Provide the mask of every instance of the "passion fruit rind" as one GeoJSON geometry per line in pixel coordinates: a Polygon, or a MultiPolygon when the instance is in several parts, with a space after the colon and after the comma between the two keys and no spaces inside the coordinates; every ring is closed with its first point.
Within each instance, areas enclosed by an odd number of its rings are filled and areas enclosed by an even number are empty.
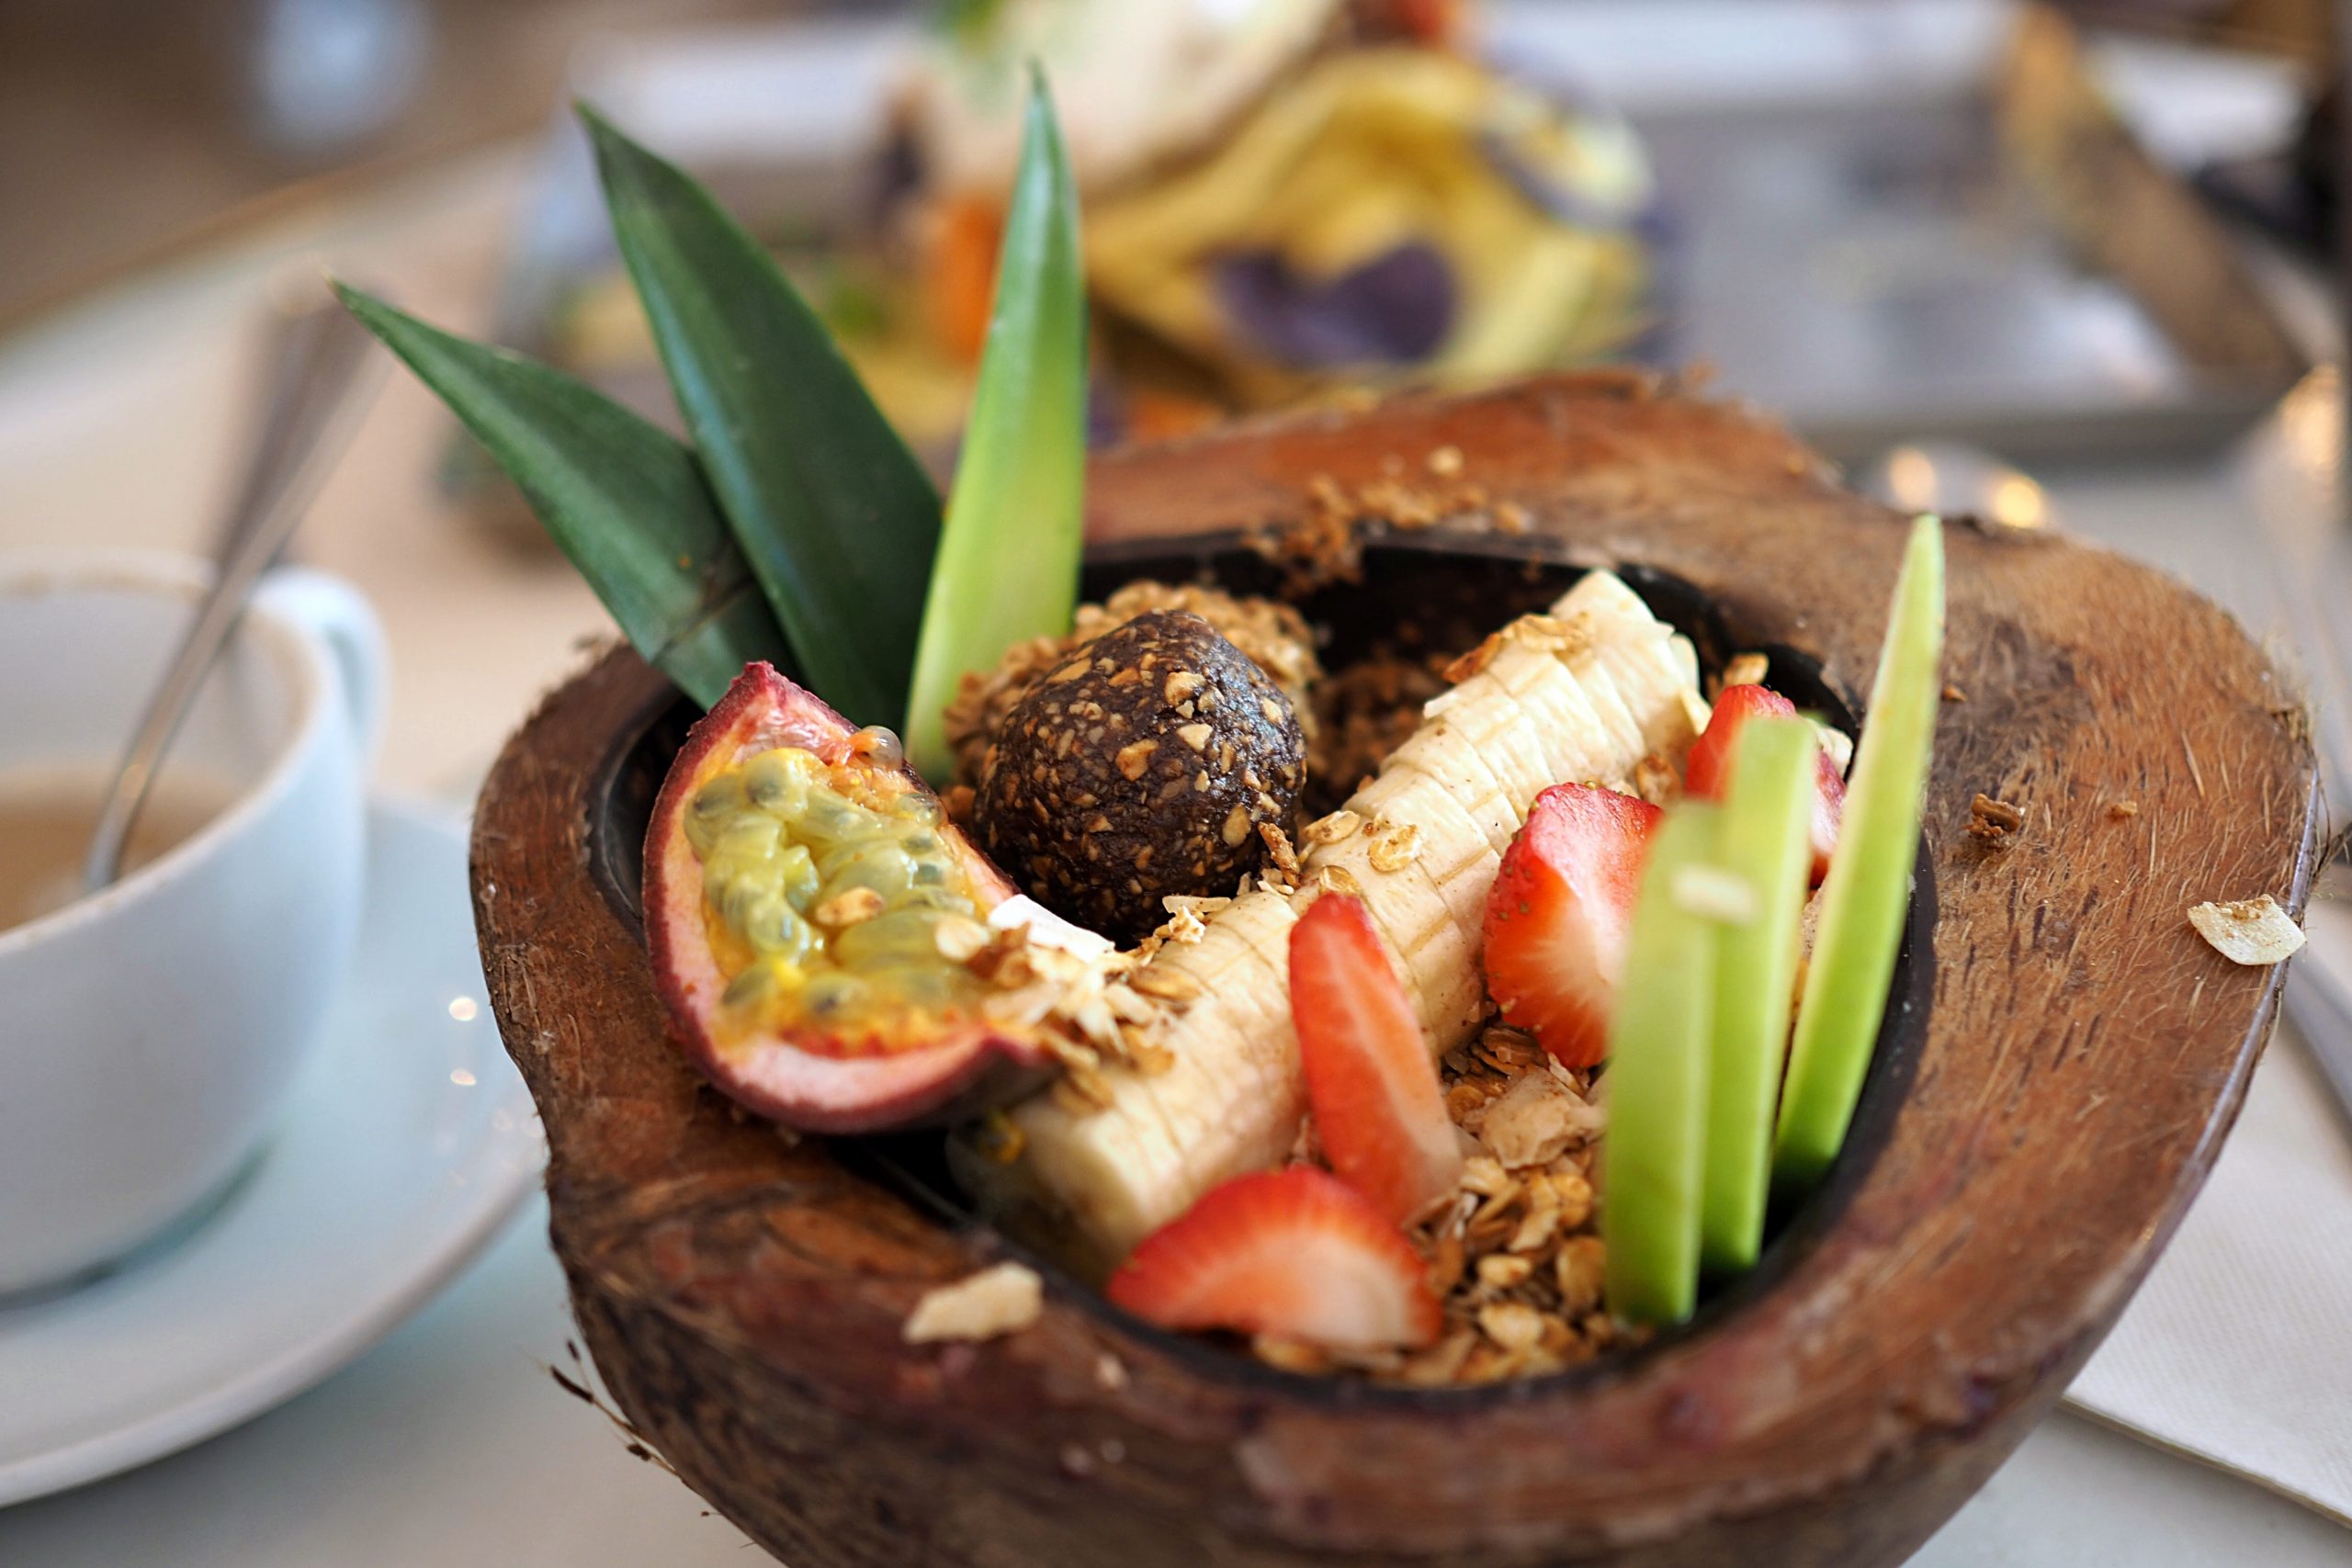
{"type": "Polygon", "coordinates": [[[886,730],[862,730],[765,663],[752,663],[689,736],[657,798],[646,846],[645,904],[650,959],[679,1041],[718,1089],[748,1108],[806,1132],[843,1133],[964,1120],[1035,1089],[1054,1060],[1041,1033],[1006,1025],[981,1006],[991,987],[969,963],[996,940],[987,922],[1015,891],[949,821],[886,730]]]}

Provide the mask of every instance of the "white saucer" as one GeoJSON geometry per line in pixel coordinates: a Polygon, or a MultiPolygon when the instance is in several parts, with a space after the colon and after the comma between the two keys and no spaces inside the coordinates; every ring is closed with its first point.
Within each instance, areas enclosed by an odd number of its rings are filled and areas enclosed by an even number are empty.
{"type": "Polygon", "coordinates": [[[544,1146],[531,1101],[501,1046],[484,994],[467,900],[465,833],[452,818],[379,803],[370,811],[369,898],[358,953],[329,1024],[330,1041],[292,1100],[281,1129],[251,1172],[194,1232],[89,1286],[51,1300],[0,1308],[0,1506],[95,1480],[181,1450],[243,1422],[323,1380],[394,1327],[472,1259],[530,1187],[543,1163],[544,1146]]]}

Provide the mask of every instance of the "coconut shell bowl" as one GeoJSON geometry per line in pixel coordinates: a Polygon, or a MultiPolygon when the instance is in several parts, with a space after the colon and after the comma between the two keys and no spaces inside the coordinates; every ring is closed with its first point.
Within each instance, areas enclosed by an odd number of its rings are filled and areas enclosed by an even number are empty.
{"type": "MultiPolygon", "coordinates": [[[[922,1293],[1023,1250],[964,1209],[922,1140],[796,1141],[731,1108],[672,1045],[641,935],[637,870],[651,796],[694,713],[629,651],[612,651],[552,695],[509,744],[480,798],[472,883],[490,996],[548,1134],[551,1228],[585,1344],[629,1423],[709,1505],[795,1568],[1374,1564],[1881,1564],[1902,1561],[1978,1487],[2060,1395],[2144,1277],[2213,1163],[2272,1025],[2282,974],[2226,962],[2185,920],[2191,904],[2270,893],[2300,914],[2314,862],[2315,777],[2297,696],[2220,610],[2158,573],[2067,538],[1951,521],[1946,679],[1909,939],[1863,1105],[1828,1185],[1779,1230],[1762,1265],[1677,1332],[1562,1374],[1476,1390],[1408,1390],[1296,1375],[1131,1321],[1046,1259],[1044,1313],[1030,1327],[984,1343],[909,1346],[901,1328],[922,1293]],[[2021,821],[1988,840],[1968,831],[1979,793],[2018,807],[2021,821]]],[[[1850,717],[1876,660],[1905,520],[1842,489],[1815,457],[1754,415],[1635,376],[1584,376],[1244,426],[1099,458],[1090,477],[1091,596],[1133,576],[1214,575],[1257,591],[1280,574],[1245,538],[1408,512],[1459,514],[1431,528],[1373,527],[1361,582],[1320,589],[1306,607],[1340,648],[1376,635],[1464,645],[1593,565],[1615,567],[1711,658],[1761,648],[1850,717]]]]}

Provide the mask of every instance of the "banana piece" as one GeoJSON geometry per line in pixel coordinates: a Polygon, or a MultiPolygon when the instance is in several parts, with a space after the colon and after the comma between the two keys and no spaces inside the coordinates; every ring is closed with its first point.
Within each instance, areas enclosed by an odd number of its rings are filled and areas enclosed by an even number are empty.
{"type": "Polygon", "coordinates": [[[1443,788],[1477,824],[1498,856],[1506,849],[1524,814],[1514,789],[1498,774],[1492,762],[1459,725],[1440,717],[1426,722],[1390,759],[1399,771],[1425,777],[1443,788]]]}
{"type": "Polygon", "coordinates": [[[1144,990],[1172,996],[1154,1036],[1169,1055],[1164,1072],[1106,1064],[1107,1106],[1080,1110],[1060,1095],[1037,1095],[1009,1111],[1020,1153],[1009,1166],[959,1153],[957,1168],[990,1209],[1041,1209],[1083,1261],[1107,1267],[1223,1179],[1283,1163],[1295,1148],[1305,1109],[1286,981],[1289,931],[1320,886],[1358,891],[1389,943],[1433,1053],[1457,1045],[1487,1012],[1478,950],[1485,906],[1503,852],[1543,788],[1566,780],[1628,790],[1645,756],[1679,757],[1706,721],[1693,651],[1611,573],[1592,571],[1544,616],[1523,617],[1488,641],[1468,675],[1428,705],[1424,722],[1348,804],[1355,830],[1306,847],[1298,892],[1255,886],[1216,912],[1194,941],[1168,941],[1144,968],[1144,990]]]}

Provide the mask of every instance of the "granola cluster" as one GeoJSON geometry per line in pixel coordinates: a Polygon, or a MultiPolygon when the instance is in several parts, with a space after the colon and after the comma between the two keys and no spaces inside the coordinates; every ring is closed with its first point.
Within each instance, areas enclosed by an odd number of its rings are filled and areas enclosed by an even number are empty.
{"type": "Polygon", "coordinates": [[[1352,1372],[1384,1382],[1418,1387],[1453,1386],[1541,1375],[1580,1364],[1642,1335],[1611,1318],[1601,1303],[1603,1246],[1598,1232],[1597,1164],[1604,1119],[1591,1076],[1556,1066],[1525,1032],[1494,1022],[1443,1059],[1442,1073],[1449,1111],[1481,1150],[1468,1161],[1458,1191],[1411,1229],[1411,1238],[1427,1260],[1445,1313],[1446,1330],[1432,1346],[1415,1351],[1347,1352],[1263,1335],[1251,1341],[1253,1353],[1272,1366],[1317,1373],[1352,1372]]]}
{"type": "Polygon", "coordinates": [[[1305,511],[1298,517],[1257,532],[1251,542],[1261,554],[1285,570],[1285,592],[1296,594],[1360,576],[1363,543],[1377,532],[1417,533],[1441,527],[1458,532],[1528,533],[1532,523],[1524,506],[1496,495],[1469,474],[1462,448],[1447,443],[1432,448],[1416,463],[1398,452],[1384,455],[1377,476],[1351,487],[1327,474],[1309,479],[1305,511]]]}
{"type": "Polygon", "coordinates": [[[1316,724],[1309,733],[1306,797],[1308,810],[1328,810],[1340,805],[1372,776],[1387,755],[1412,735],[1421,720],[1423,705],[1448,688],[1442,671],[1453,660],[1450,654],[1430,655],[1381,650],[1325,676],[1313,689],[1312,705],[1316,724]]]}
{"type": "MultiPolygon", "coordinates": [[[[1170,973],[1151,973],[1143,967],[1146,951],[1083,955],[1033,939],[1024,926],[985,931],[985,941],[970,946],[960,941],[952,951],[943,936],[942,954],[961,963],[992,988],[980,1003],[981,1013],[996,1025],[1038,1037],[1063,1069],[1050,1091],[1072,1109],[1097,1109],[1110,1101],[1102,1068],[1113,1061],[1149,1075],[1167,1071],[1170,1057],[1155,1037],[1164,1019],[1193,999],[1179,989],[1185,977],[1170,973]]],[[[1001,1151],[1006,1158],[1018,1156],[1016,1150],[1001,1151]]]]}

